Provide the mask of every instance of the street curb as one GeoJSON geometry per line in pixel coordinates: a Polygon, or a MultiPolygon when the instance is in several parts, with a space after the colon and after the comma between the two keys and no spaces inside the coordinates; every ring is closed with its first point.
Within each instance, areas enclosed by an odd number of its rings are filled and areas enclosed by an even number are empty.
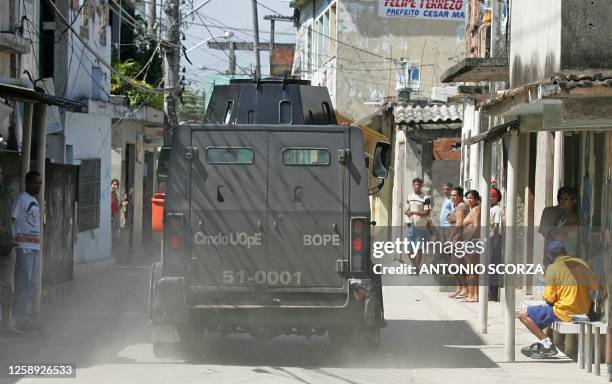
{"type": "Polygon", "coordinates": [[[115,257],[84,263],[76,264],[73,267],[73,281],[81,277],[96,273],[113,268],[115,264],[115,257]]]}

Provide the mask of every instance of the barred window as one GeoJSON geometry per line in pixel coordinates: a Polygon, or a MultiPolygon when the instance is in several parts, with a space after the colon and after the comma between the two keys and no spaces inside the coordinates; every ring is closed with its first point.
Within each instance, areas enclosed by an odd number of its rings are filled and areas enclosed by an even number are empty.
{"type": "Polygon", "coordinates": [[[79,168],[78,195],[78,219],[77,226],[79,232],[82,232],[99,228],[100,224],[100,190],[101,159],[82,159],[79,168]]]}

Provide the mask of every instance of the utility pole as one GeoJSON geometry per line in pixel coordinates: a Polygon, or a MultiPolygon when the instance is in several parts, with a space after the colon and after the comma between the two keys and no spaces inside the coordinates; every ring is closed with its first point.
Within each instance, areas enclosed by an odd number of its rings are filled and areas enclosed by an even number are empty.
{"type": "Polygon", "coordinates": [[[236,63],[235,48],[235,44],[234,42],[230,42],[229,57],[229,69],[228,74],[231,75],[235,75],[236,73],[236,63]]]}
{"type": "Polygon", "coordinates": [[[256,75],[257,79],[261,78],[261,70],[259,50],[259,36],[258,21],[257,0],[252,0],[252,7],[253,25],[254,39],[253,50],[255,55],[256,75]]]}
{"type": "Polygon", "coordinates": [[[180,72],[180,13],[179,8],[180,0],[166,0],[164,8],[165,19],[164,17],[165,35],[162,42],[162,46],[164,51],[164,77],[165,87],[170,89],[164,96],[164,145],[171,145],[173,132],[178,125],[177,107],[180,72]]]}
{"type": "Polygon", "coordinates": [[[117,59],[120,64],[121,61],[121,49],[122,45],[121,36],[122,16],[122,2],[123,1],[119,0],[118,7],[119,7],[118,18],[118,43],[119,45],[117,51],[117,59]]]}

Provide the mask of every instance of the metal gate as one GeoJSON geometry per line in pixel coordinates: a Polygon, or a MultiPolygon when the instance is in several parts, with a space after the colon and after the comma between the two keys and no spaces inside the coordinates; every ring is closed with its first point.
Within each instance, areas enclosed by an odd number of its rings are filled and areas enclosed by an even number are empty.
{"type": "Polygon", "coordinates": [[[42,287],[49,294],[54,295],[55,290],[70,283],[73,278],[73,264],[75,233],[75,205],[77,189],[77,180],[78,166],[52,164],[47,162],[45,173],[45,211],[43,219],[43,262],[42,287]]]}

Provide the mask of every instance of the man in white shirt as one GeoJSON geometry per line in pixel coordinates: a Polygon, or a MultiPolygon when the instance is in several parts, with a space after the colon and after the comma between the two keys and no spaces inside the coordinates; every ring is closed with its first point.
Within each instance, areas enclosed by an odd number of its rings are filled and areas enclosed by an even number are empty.
{"type": "Polygon", "coordinates": [[[15,281],[15,293],[14,316],[18,329],[23,331],[32,330],[38,327],[32,318],[32,303],[36,285],[37,256],[40,251],[40,233],[41,229],[40,214],[40,206],[36,197],[40,192],[42,184],[42,177],[37,171],[31,171],[26,174],[25,180],[26,184],[25,192],[21,193],[13,204],[11,211],[11,215],[13,219],[13,235],[17,244],[16,250],[15,281]]]}
{"type": "Polygon", "coordinates": [[[422,193],[422,188],[423,180],[419,178],[415,178],[412,182],[414,193],[410,194],[407,201],[408,208],[405,212],[408,228],[407,234],[408,240],[413,246],[413,251],[411,255],[411,263],[416,268],[417,274],[420,267],[422,254],[419,250],[414,249],[418,243],[424,244],[428,237],[429,216],[431,211],[431,199],[422,193]]]}

